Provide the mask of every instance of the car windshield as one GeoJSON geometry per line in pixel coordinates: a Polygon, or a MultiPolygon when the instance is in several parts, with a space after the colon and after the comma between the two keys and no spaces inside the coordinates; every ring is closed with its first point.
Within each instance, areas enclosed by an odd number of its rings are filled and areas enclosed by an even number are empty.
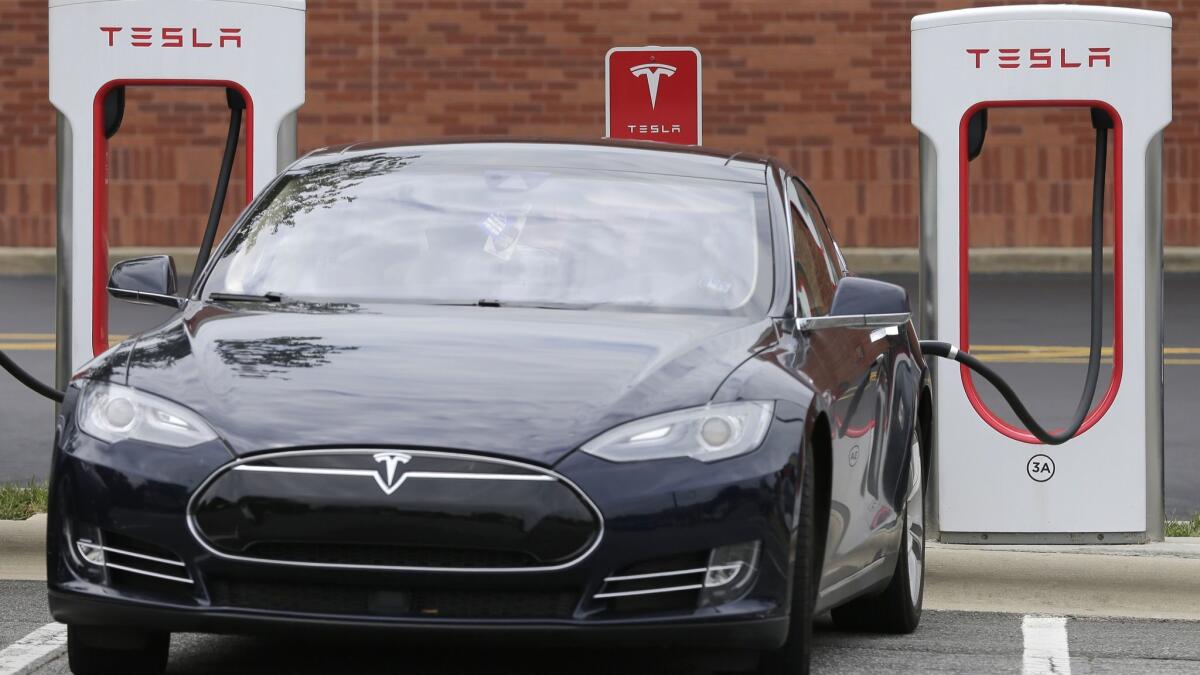
{"type": "Polygon", "coordinates": [[[246,295],[279,294],[285,298],[466,304],[489,303],[577,308],[616,308],[723,313],[765,312],[770,299],[770,230],[765,187],[761,184],[627,172],[467,165],[432,166],[394,155],[370,155],[317,166],[281,178],[222,245],[203,292],[246,295]]]}

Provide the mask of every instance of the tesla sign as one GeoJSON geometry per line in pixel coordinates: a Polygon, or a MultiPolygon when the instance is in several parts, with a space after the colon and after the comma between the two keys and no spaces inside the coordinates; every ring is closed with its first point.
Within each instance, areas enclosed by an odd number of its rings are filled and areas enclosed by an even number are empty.
{"type": "Polygon", "coordinates": [[[606,136],[614,139],[647,140],[692,145],[701,144],[701,55],[694,47],[616,47],[606,54],[606,136]]]}

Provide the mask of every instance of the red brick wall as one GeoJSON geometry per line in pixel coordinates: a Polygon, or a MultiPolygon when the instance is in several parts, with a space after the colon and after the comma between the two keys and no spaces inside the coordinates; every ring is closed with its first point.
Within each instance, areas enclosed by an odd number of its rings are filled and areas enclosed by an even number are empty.
{"type": "MultiPolygon", "coordinates": [[[[916,135],[909,123],[908,22],[912,14],[988,3],[938,0],[382,0],[308,0],[308,99],[300,118],[300,148],[358,140],[435,138],[447,135],[526,135],[596,138],[603,130],[603,54],[613,45],[690,44],[704,53],[705,145],[774,154],[791,163],[811,181],[842,242],[849,246],[913,246],[917,235],[916,135]]],[[[217,91],[131,91],[125,128],[112,144],[112,245],[195,245],[203,228],[226,123],[225,103],[217,91]]],[[[1016,113],[994,128],[975,189],[975,245],[1085,245],[1090,194],[1090,143],[1068,114],[1016,113]]],[[[0,247],[54,244],[54,112],[46,101],[46,0],[1,0],[0,21],[0,247]]],[[[1126,1],[1120,4],[1166,10],[1175,15],[1175,121],[1167,134],[1167,244],[1200,246],[1200,193],[1193,181],[1200,164],[1200,2],[1182,0],[1126,1]]],[[[234,185],[226,221],[241,207],[240,186],[234,185]]]]}

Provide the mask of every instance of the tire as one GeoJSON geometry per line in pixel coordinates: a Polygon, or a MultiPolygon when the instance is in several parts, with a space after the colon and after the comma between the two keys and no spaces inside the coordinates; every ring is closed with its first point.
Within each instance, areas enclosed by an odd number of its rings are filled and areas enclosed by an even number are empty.
{"type": "Polygon", "coordinates": [[[170,633],[162,633],[100,627],[68,625],[67,647],[70,670],[76,675],[161,675],[165,673],[168,661],[170,633]]]}
{"type": "Polygon", "coordinates": [[[807,456],[804,461],[800,515],[798,527],[791,600],[791,617],[787,639],[781,648],[762,654],[758,671],[759,675],[809,675],[812,646],[812,623],[816,592],[816,581],[819,577],[815,556],[814,488],[815,484],[812,456],[807,456]]]}
{"type": "Polygon", "coordinates": [[[831,615],[836,626],[843,629],[870,632],[904,634],[914,632],[921,619],[925,570],[925,480],[921,447],[921,433],[917,431],[910,446],[909,470],[903,521],[904,526],[896,568],[890,583],[882,593],[857,599],[832,610],[831,615]]]}

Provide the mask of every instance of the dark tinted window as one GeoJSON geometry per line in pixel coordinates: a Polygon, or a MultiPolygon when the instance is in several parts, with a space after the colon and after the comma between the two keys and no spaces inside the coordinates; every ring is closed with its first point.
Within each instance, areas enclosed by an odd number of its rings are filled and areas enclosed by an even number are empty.
{"type": "Polygon", "coordinates": [[[393,155],[370,155],[314,167],[282,179],[230,237],[203,290],[245,294],[282,293],[285,297],[469,304],[484,300],[506,304],[585,308],[620,308],[728,313],[766,313],[771,287],[770,229],[765,185],[612,171],[435,164],[393,155]]]}
{"type": "Polygon", "coordinates": [[[802,316],[817,316],[827,314],[832,298],[837,277],[830,265],[815,222],[801,196],[805,189],[792,179],[788,184],[789,210],[793,236],[797,301],[802,316]]]}
{"type": "Polygon", "coordinates": [[[820,241],[831,269],[839,278],[847,268],[839,247],[833,237],[831,231],[820,207],[808,187],[802,181],[798,181],[797,192],[803,204],[814,221],[820,241]]]}

